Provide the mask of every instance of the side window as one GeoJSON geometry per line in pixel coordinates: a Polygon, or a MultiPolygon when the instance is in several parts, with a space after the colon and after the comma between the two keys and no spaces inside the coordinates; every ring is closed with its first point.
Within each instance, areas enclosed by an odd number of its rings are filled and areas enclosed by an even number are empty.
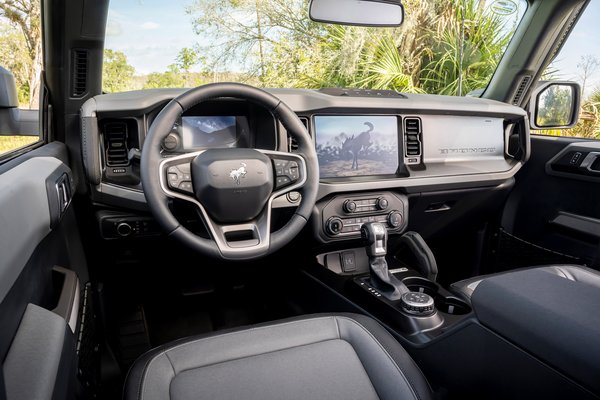
{"type": "Polygon", "coordinates": [[[12,152],[40,141],[39,124],[39,105],[40,79],[42,67],[42,46],[40,10],[40,0],[21,0],[19,1],[0,1],[0,159],[9,156],[12,152]]]}
{"type": "Polygon", "coordinates": [[[600,139],[600,35],[598,35],[598,22],[600,18],[600,2],[592,1],[587,7],[561,51],[545,71],[542,80],[566,80],[579,83],[582,90],[582,99],[579,119],[576,125],[570,129],[551,129],[534,131],[531,133],[558,136],[578,137],[590,139],[600,139]]]}

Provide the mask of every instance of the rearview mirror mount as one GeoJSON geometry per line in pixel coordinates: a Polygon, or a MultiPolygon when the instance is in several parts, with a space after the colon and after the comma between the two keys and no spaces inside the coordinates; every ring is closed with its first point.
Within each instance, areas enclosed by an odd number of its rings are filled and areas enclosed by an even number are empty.
{"type": "Polygon", "coordinates": [[[401,25],[404,18],[404,9],[400,0],[311,0],[309,7],[309,15],[312,20],[318,22],[331,23],[345,25],[379,27],[392,27],[401,25]]]}

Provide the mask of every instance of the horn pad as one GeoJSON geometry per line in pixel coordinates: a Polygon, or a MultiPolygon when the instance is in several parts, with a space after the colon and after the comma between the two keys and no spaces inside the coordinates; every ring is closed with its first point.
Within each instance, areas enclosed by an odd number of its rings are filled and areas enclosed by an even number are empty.
{"type": "Polygon", "coordinates": [[[199,155],[192,161],[191,168],[192,179],[196,198],[204,207],[207,212],[215,221],[223,223],[241,223],[249,221],[257,217],[264,207],[273,189],[273,167],[270,158],[262,153],[252,149],[243,149],[227,148],[225,149],[209,149],[199,155]]]}

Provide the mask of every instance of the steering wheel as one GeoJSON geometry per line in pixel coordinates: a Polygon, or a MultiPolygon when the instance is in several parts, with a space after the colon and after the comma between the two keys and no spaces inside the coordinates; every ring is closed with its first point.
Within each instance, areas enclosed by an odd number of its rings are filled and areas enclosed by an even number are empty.
{"type": "Polygon", "coordinates": [[[295,113],[278,98],[260,89],[247,85],[232,83],[215,83],[192,89],[175,98],[164,107],[153,122],[145,139],[141,155],[141,179],[146,200],[157,221],[169,235],[199,252],[218,258],[233,260],[254,259],[274,252],[292,240],[305,225],[315,204],[318,187],[318,166],[315,148],[306,129],[295,113]],[[242,148],[211,148],[168,158],[161,157],[161,144],[171,131],[173,126],[185,111],[203,102],[220,98],[236,98],[251,102],[268,110],[298,143],[298,153],[242,148]],[[198,236],[180,224],[169,209],[169,201],[174,198],[185,200],[197,206],[211,239],[198,236]],[[284,226],[275,232],[271,232],[271,206],[274,199],[291,191],[300,191],[301,200],[294,214],[284,226]]]}

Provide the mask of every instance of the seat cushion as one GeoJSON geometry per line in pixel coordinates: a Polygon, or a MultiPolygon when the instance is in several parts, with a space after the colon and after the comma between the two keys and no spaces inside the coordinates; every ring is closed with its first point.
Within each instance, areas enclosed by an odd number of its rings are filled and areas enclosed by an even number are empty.
{"type": "Polygon", "coordinates": [[[429,399],[431,395],[429,385],[416,365],[396,340],[373,319],[354,314],[309,316],[180,340],[153,350],[140,357],[131,368],[125,387],[124,398],[128,400],[243,399],[255,400],[287,399],[429,399]]]}
{"type": "Polygon", "coordinates": [[[451,290],[462,297],[470,300],[475,290],[482,281],[489,278],[505,274],[532,269],[534,268],[538,270],[562,277],[572,281],[586,283],[591,285],[600,287],[600,280],[598,280],[598,272],[582,266],[574,265],[548,265],[542,266],[524,268],[507,271],[494,274],[482,275],[456,282],[451,285],[451,290]]]}

